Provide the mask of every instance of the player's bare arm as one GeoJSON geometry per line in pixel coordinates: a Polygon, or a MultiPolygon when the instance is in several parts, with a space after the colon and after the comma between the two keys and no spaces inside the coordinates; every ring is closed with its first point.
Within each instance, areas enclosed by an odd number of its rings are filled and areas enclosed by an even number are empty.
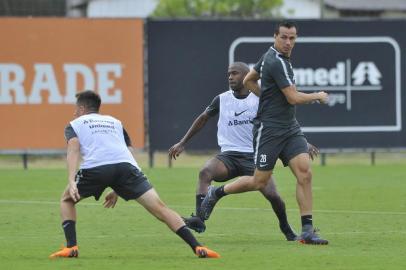
{"type": "Polygon", "coordinates": [[[170,157],[176,160],[176,156],[177,157],[184,151],[185,145],[189,140],[205,126],[210,117],[208,113],[204,112],[201,114],[196,118],[191,126],[187,132],[181,140],[170,148],[168,152],[169,156],[170,157]]]}
{"type": "Polygon", "coordinates": [[[290,86],[283,88],[282,91],[286,98],[289,103],[289,104],[293,105],[302,104],[306,104],[314,102],[319,102],[323,104],[326,104],[328,99],[328,94],[323,91],[318,92],[314,93],[309,93],[309,94],[297,91],[297,89],[295,85],[290,85],[290,86]]]}
{"type": "Polygon", "coordinates": [[[77,186],[75,181],[75,177],[77,168],[80,158],[80,146],[79,141],[77,137],[75,137],[70,139],[67,143],[67,156],[68,178],[68,183],[69,193],[72,199],[76,202],[80,200],[80,196],[78,192],[77,186]]]}
{"type": "Polygon", "coordinates": [[[256,70],[252,69],[251,69],[247,75],[245,77],[243,81],[244,87],[248,89],[257,96],[259,97],[261,92],[260,91],[260,87],[258,83],[259,78],[260,80],[260,76],[259,74],[256,70]]]}

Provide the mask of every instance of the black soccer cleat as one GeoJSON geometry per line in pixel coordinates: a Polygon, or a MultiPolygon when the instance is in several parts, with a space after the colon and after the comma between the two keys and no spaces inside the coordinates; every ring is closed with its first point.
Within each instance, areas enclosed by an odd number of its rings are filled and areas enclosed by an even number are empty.
{"type": "Polygon", "coordinates": [[[198,233],[202,233],[206,230],[206,226],[203,220],[202,220],[197,216],[196,216],[192,213],[190,217],[186,218],[187,217],[182,217],[183,220],[188,228],[193,230],[198,233]]]}
{"type": "Polygon", "coordinates": [[[328,240],[322,239],[317,233],[318,229],[314,229],[310,226],[304,226],[302,233],[299,238],[298,241],[303,244],[320,245],[326,245],[329,243],[328,240]]]}
{"type": "Polygon", "coordinates": [[[280,225],[280,229],[281,231],[285,236],[287,241],[294,241],[298,240],[298,236],[297,235],[293,230],[289,224],[288,224],[284,226],[280,225]]]}
{"type": "Polygon", "coordinates": [[[213,210],[215,205],[219,199],[216,195],[215,192],[217,188],[213,186],[209,186],[207,195],[206,196],[202,202],[201,205],[200,209],[200,213],[198,213],[198,217],[199,216],[201,220],[208,220],[213,210]]]}

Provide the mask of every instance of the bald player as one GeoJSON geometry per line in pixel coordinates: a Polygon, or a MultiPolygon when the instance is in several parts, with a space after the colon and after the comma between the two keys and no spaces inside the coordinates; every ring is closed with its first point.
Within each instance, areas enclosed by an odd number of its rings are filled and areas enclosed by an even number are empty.
{"type": "MultiPolygon", "coordinates": [[[[214,157],[208,160],[199,173],[199,179],[197,183],[196,198],[196,210],[197,216],[192,215],[191,217],[185,218],[185,222],[188,227],[198,232],[204,232],[205,228],[205,217],[199,216],[201,204],[205,197],[212,181],[220,182],[224,182],[236,177],[248,175],[252,176],[255,169],[253,154],[253,125],[252,121],[256,116],[259,102],[259,98],[243,86],[243,80],[245,76],[249,71],[247,64],[240,62],[235,62],[228,67],[228,74],[229,90],[216,96],[208,107],[194,121],[192,125],[182,139],[169,149],[169,156],[174,159],[184,150],[187,142],[206,125],[209,119],[219,114],[217,136],[218,144],[222,151],[214,157]]],[[[288,223],[285,204],[278,193],[272,177],[267,186],[260,190],[264,197],[270,202],[275,213],[278,218],[280,228],[288,241],[292,241],[296,240],[296,235],[288,223]]],[[[312,151],[317,151],[317,148],[311,148],[312,151]]]]}

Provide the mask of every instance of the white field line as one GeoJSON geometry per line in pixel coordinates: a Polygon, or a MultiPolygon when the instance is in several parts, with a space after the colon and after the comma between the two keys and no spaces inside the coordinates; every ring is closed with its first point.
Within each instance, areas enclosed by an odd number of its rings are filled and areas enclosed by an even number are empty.
{"type": "MultiPolygon", "coordinates": [[[[171,234],[168,230],[167,234],[156,233],[152,234],[138,233],[119,234],[99,235],[84,235],[79,238],[84,239],[102,239],[115,238],[113,239],[123,238],[127,239],[134,238],[154,238],[158,237],[161,239],[166,236],[170,238],[171,234]]],[[[337,235],[361,235],[365,234],[369,235],[374,234],[378,235],[399,234],[406,234],[406,231],[398,231],[394,230],[388,231],[353,231],[331,232],[323,232],[323,235],[328,235],[332,236],[337,235]]],[[[22,232],[17,235],[0,236],[0,239],[43,239],[43,235],[39,233],[35,235],[24,235],[22,232]]],[[[211,237],[226,237],[235,236],[236,234],[241,235],[241,232],[231,233],[214,233],[206,232],[205,234],[211,237]]],[[[59,239],[62,237],[58,234],[56,234],[51,236],[47,236],[48,239],[59,239]]],[[[271,232],[266,235],[273,236],[280,235],[283,239],[281,232],[271,232]]],[[[248,235],[257,236],[259,235],[264,236],[264,233],[254,233],[242,233],[248,235]]]]}
{"type": "MultiPolygon", "coordinates": [[[[352,210],[326,210],[320,209],[318,210],[313,210],[313,212],[321,213],[334,214],[355,214],[378,215],[406,215],[406,212],[392,211],[374,211],[352,210]]],[[[18,200],[0,200],[0,204],[37,204],[56,205],[60,205],[58,201],[40,201],[18,200]]],[[[260,208],[246,207],[242,208],[236,207],[218,207],[215,209],[219,211],[223,210],[230,211],[230,210],[235,211],[271,211],[271,208],[260,208]]],[[[102,207],[102,200],[98,203],[92,203],[82,202],[78,205],[89,206],[95,206],[102,207]]],[[[123,201],[119,201],[116,207],[133,207],[134,204],[128,203],[124,203],[123,201]]],[[[179,209],[191,209],[192,207],[181,205],[168,205],[171,207],[179,209]]],[[[293,211],[298,212],[298,209],[287,209],[287,211],[293,211]]]]}

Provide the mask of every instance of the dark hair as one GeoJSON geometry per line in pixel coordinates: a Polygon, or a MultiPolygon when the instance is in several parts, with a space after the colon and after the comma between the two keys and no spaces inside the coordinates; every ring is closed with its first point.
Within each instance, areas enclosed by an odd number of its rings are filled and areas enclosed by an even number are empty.
{"type": "Polygon", "coordinates": [[[296,31],[298,31],[298,27],[296,23],[297,22],[285,20],[283,21],[281,21],[277,23],[275,28],[274,30],[274,34],[278,35],[279,33],[280,27],[285,27],[289,29],[293,27],[297,28],[296,29],[296,31]]]}
{"type": "Polygon", "coordinates": [[[77,101],[76,103],[77,105],[81,105],[85,107],[85,109],[91,112],[98,112],[101,104],[101,99],[99,95],[93,91],[91,90],[87,90],[76,94],[77,101]]]}
{"type": "Polygon", "coordinates": [[[231,66],[228,67],[234,66],[240,70],[240,71],[244,73],[248,73],[250,70],[249,66],[246,63],[242,62],[235,62],[229,65],[231,66]]]}

